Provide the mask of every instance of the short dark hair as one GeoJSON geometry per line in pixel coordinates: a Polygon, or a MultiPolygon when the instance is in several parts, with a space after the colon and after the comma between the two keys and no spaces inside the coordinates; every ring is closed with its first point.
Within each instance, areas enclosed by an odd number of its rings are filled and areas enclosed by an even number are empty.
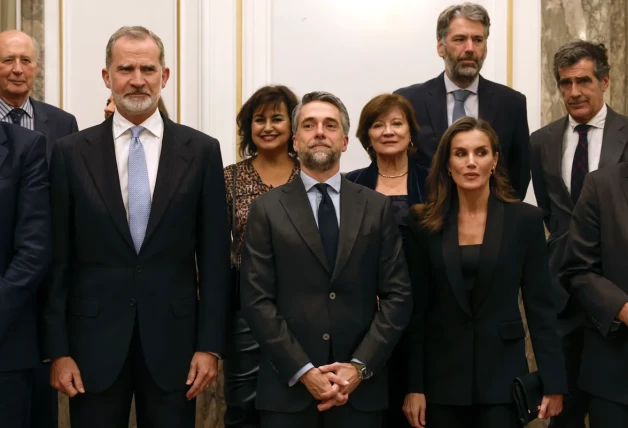
{"type": "MultiPolygon", "coordinates": [[[[240,138],[239,147],[240,156],[244,158],[257,154],[258,150],[252,138],[252,122],[255,112],[262,108],[279,108],[281,104],[285,104],[288,115],[288,120],[291,120],[291,114],[298,102],[296,95],[288,88],[282,85],[269,85],[258,89],[242,106],[236,118],[238,130],[238,134],[240,138]]],[[[294,148],[292,142],[292,131],[287,144],[289,154],[295,154],[294,148]]],[[[293,126],[290,126],[291,131],[293,126]]]]}
{"type": "Polygon", "coordinates": [[[577,63],[583,59],[588,59],[592,61],[594,66],[594,75],[600,81],[606,77],[609,73],[611,68],[608,59],[607,50],[604,44],[578,39],[569,42],[561,46],[556,53],[554,57],[554,64],[553,69],[556,81],[560,81],[559,69],[565,67],[570,67],[577,63]]]}
{"type": "MultiPolygon", "coordinates": [[[[417,135],[419,131],[419,126],[416,120],[413,107],[405,97],[397,94],[381,94],[372,99],[363,107],[358,124],[356,136],[373,161],[376,159],[376,154],[373,149],[371,143],[368,133],[374,122],[380,117],[395,108],[399,108],[402,111],[409,126],[411,136],[417,135]]],[[[414,151],[410,146],[408,151],[414,151]]]]}
{"type": "Polygon", "coordinates": [[[350,118],[346,107],[342,101],[336,96],[328,92],[322,91],[314,91],[304,95],[301,101],[294,110],[292,114],[292,123],[293,135],[297,131],[299,123],[299,117],[302,107],[307,104],[315,101],[324,102],[331,104],[339,110],[341,118],[341,124],[344,136],[348,136],[350,125],[350,118]]]}

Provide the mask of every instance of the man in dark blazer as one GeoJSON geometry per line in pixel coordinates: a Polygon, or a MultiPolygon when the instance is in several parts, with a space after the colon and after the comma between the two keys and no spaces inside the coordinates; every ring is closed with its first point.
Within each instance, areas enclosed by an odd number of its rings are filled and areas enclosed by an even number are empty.
{"type": "Polygon", "coordinates": [[[241,266],[241,301],[245,317],[262,349],[256,403],[261,412],[262,428],[302,427],[381,427],[383,411],[387,406],[387,379],[386,362],[410,317],[412,306],[410,286],[400,235],[394,219],[390,201],[383,195],[348,181],[339,174],[339,160],[348,143],[349,119],[345,106],[336,96],[325,92],[315,92],[305,95],[293,113],[294,146],[301,162],[302,174],[291,183],[260,196],[251,205],[241,266]]]}
{"type": "MultiPolygon", "coordinates": [[[[38,70],[39,52],[33,40],[23,32],[11,30],[0,33],[0,121],[12,123],[43,133],[47,140],[46,154],[49,162],[54,141],[78,131],[77,123],[74,116],[54,106],[32,99],[29,95],[32,90],[38,70]]],[[[32,428],[57,428],[57,411],[58,403],[57,392],[49,384],[49,365],[41,363],[34,371],[33,403],[32,407],[31,424],[32,428]]],[[[38,288],[38,313],[43,308],[46,292],[46,280],[38,288]]]]}
{"type": "Polygon", "coordinates": [[[543,211],[545,225],[549,232],[548,246],[555,299],[559,313],[559,329],[566,361],[570,393],[566,398],[564,412],[555,419],[554,428],[584,428],[584,421],[587,410],[587,395],[577,387],[582,349],[584,315],[578,303],[572,299],[558,280],[558,273],[564,257],[572,210],[578,198],[585,173],[609,166],[628,159],[628,118],[615,112],[604,103],[604,93],[609,86],[610,79],[608,57],[604,45],[580,40],[567,43],[558,49],[554,59],[554,74],[568,115],[538,130],[531,135],[531,162],[532,180],[538,205],[543,211]],[[577,150],[580,144],[586,145],[587,151],[577,150]],[[582,171],[581,166],[586,166],[586,171],[582,171]]]}
{"type": "Polygon", "coordinates": [[[525,95],[507,87],[487,80],[479,74],[487,53],[487,39],[489,35],[490,21],[487,11],[479,4],[465,3],[448,7],[440,14],[437,24],[437,49],[445,64],[445,71],[437,77],[426,82],[399,89],[394,92],[406,97],[413,106],[419,126],[419,133],[412,138],[417,150],[417,159],[422,166],[430,167],[436,149],[445,130],[457,119],[464,116],[472,116],[489,122],[498,136],[501,149],[499,163],[504,167],[512,186],[520,198],[524,198],[530,180],[529,163],[529,135],[525,95]]]}
{"type": "Polygon", "coordinates": [[[229,241],[221,155],[218,141],[200,132],[174,123],[160,114],[156,105],[170,74],[165,64],[163,45],[158,36],[143,27],[121,27],[108,41],[103,79],[116,101],[117,111],[103,123],[60,140],[54,146],[50,169],[54,260],[52,267],[50,292],[45,313],[45,352],[53,360],[51,384],[70,396],[71,427],[128,427],[130,401],[134,394],[139,427],[195,427],[195,396],[209,387],[217,372],[217,359],[224,350],[229,278],[229,241]]]}
{"type": "Polygon", "coordinates": [[[561,273],[561,280],[571,294],[582,306],[587,316],[584,332],[583,350],[579,382],[582,389],[590,394],[589,411],[590,428],[623,428],[628,426],[628,220],[628,162],[598,170],[587,175],[580,197],[574,209],[567,240],[567,253],[561,273]]]}
{"type": "Polygon", "coordinates": [[[51,257],[51,240],[48,171],[45,152],[46,142],[44,135],[11,124],[0,122],[0,287],[0,427],[29,428],[34,369],[40,363],[37,337],[36,290],[48,270],[51,257]]]}

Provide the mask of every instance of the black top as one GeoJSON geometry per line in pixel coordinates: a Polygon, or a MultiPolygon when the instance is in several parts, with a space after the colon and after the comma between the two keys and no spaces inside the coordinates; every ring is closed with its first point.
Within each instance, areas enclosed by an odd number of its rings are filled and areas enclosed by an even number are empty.
{"type": "Polygon", "coordinates": [[[391,203],[396,222],[399,228],[403,240],[404,248],[406,248],[406,244],[408,232],[407,223],[407,219],[409,212],[409,200],[408,195],[392,195],[387,197],[391,200],[391,203]]]}
{"type": "Polygon", "coordinates": [[[474,245],[460,245],[460,259],[462,274],[465,285],[465,291],[470,302],[471,300],[471,295],[476,278],[479,264],[481,244],[474,245]]]}

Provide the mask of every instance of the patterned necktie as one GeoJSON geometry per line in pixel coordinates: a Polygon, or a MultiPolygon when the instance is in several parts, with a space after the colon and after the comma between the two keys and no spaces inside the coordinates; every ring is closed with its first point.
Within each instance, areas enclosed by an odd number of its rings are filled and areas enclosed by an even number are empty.
{"type": "Polygon", "coordinates": [[[11,119],[13,123],[21,126],[21,120],[25,113],[26,113],[23,109],[19,108],[13,108],[8,114],[11,119]]]}
{"type": "Polygon", "coordinates": [[[314,186],[323,196],[318,208],[318,228],[328,261],[330,269],[333,272],[335,264],[338,246],[339,232],[338,223],[335,209],[332,201],[328,193],[327,189],[329,185],[325,183],[319,183],[314,186]]]}
{"type": "Polygon", "coordinates": [[[452,92],[455,102],[453,110],[452,119],[452,123],[461,118],[466,116],[465,108],[464,104],[466,100],[471,93],[471,91],[465,90],[456,90],[452,92]]]}
{"type": "Polygon", "coordinates": [[[146,128],[139,126],[135,126],[130,128],[132,135],[131,143],[129,147],[128,166],[128,195],[129,217],[129,225],[136,252],[139,253],[144,239],[151,209],[151,199],[149,179],[145,154],[143,146],[139,138],[140,133],[146,128]]]}
{"type": "Polygon", "coordinates": [[[588,159],[588,140],[587,135],[591,125],[580,124],[575,127],[576,132],[579,134],[578,144],[573,159],[571,175],[571,198],[574,204],[575,205],[580,195],[583,185],[585,176],[589,172],[588,159]]]}

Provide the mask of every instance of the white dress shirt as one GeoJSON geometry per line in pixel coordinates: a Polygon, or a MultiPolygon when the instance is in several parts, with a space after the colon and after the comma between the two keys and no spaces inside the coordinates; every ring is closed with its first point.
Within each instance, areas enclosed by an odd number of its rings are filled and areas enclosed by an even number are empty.
{"type": "MultiPolygon", "coordinates": [[[[605,103],[600,110],[587,124],[592,126],[588,131],[587,137],[588,143],[588,161],[589,173],[598,169],[601,153],[604,128],[607,114],[607,107],[605,103]]],[[[571,192],[571,177],[573,161],[579,138],[579,135],[575,128],[579,124],[569,115],[568,123],[563,137],[562,162],[561,174],[568,191],[571,192]]]]}
{"type": "MultiPolygon", "coordinates": [[[[150,188],[151,200],[154,192],[162,145],[164,124],[158,109],[154,113],[139,126],[146,128],[140,133],[139,138],[143,146],[147,165],[150,188]]],[[[129,205],[128,204],[128,162],[129,150],[131,139],[131,128],[135,125],[126,119],[115,110],[113,118],[113,132],[116,160],[118,171],[122,197],[128,220],[129,205]]]]}
{"type": "Polygon", "coordinates": [[[479,74],[469,87],[463,88],[458,87],[454,82],[450,80],[446,73],[444,73],[445,88],[447,93],[447,109],[448,127],[452,124],[453,111],[455,103],[453,92],[460,89],[467,90],[471,92],[464,103],[466,115],[471,117],[478,118],[479,114],[479,100],[478,96],[479,74]]]}

